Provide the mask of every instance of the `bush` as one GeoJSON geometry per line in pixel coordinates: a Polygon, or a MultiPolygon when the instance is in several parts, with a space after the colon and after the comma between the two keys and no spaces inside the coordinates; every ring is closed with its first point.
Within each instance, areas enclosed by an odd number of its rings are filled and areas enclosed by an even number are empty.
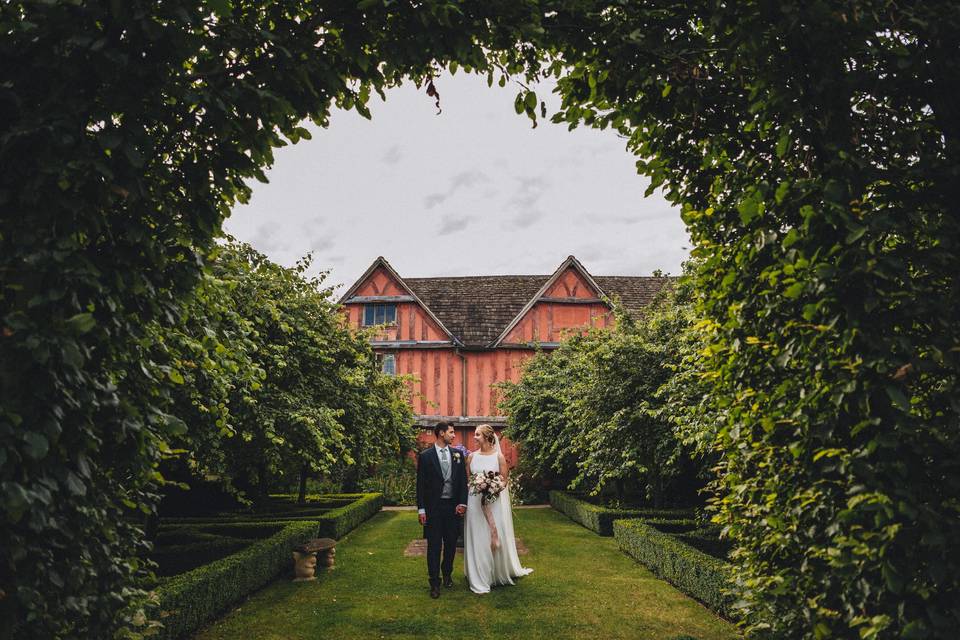
{"type": "Polygon", "coordinates": [[[685,544],[676,537],[640,520],[616,520],[613,525],[614,537],[623,551],[650,569],[655,575],[666,580],[688,595],[697,599],[719,614],[730,618],[733,598],[726,592],[730,589],[731,565],[685,544]]]}
{"type": "Polygon", "coordinates": [[[163,625],[156,637],[160,639],[175,639],[194,631],[231,604],[267,583],[291,564],[291,548],[317,535],[317,522],[298,522],[289,524],[269,538],[256,542],[239,552],[170,579],[157,589],[159,614],[158,618],[163,625]]]}
{"type": "Polygon", "coordinates": [[[551,491],[549,495],[551,506],[569,517],[576,522],[600,535],[607,536],[613,535],[613,524],[614,520],[635,518],[646,519],[661,519],[665,522],[674,522],[679,521],[691,523],[690,529],[697,525],[692,519],[693,512],[688,509],[613,509],[593,504],[578,496],[565,491],[551,491]]]}
{"type": "Polygon", "coordinates": [[[383,493],[386,504],[397,505],[413,505],[416,501],[416,467],[413,458],[406,456],[396,459],[388,459],[379,464],[373,474],[369,477],[361,480],[360,485],[363,491],[383,493]]]}

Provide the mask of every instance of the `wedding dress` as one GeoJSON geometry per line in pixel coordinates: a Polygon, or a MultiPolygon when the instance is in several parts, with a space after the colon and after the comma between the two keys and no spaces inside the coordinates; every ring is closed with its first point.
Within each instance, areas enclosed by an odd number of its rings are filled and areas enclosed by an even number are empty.
{"type": "MultiPolygon", "coordinates": [[[[490,504],[500,543],[498,548],[491,549],[491,530],[484,513],[480,495],[469,494],[464,526],[464,561],[465,573],[471,590],[476,593],[489,593],[491,585],[514,585],[514,579],[531,573],[532,569],[522,567],[516,547],[510,502],[509,489],[504,489],[496,501],[490,504]]],[[[471,474],[490,470],[499,471],[498,455],[499,445],[492,453],[485,455],[478,451],[473,453],[470,469],[471,474]]]]}

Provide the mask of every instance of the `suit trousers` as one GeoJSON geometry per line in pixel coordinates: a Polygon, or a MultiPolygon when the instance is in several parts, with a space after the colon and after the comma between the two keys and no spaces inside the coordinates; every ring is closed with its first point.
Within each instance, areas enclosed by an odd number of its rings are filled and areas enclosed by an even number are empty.
{"type": "Polygon", "coordinates": [[[452,499],[440,499],[437,504],[437,508],[427,513],[427,521],[425,527],[425,531],[427,542],[427,561],[430,586],[440,585],[440,570],[446,576],[452,576],[457,541],[459,534],[459,517],[456,513],[456,501],[452,499]]]}

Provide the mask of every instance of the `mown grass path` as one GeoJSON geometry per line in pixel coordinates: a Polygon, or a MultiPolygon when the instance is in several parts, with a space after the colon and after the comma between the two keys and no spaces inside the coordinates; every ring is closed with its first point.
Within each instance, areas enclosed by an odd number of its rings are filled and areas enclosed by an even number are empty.
{"type": "Polygon", "coordinates": [[[647,571],[619,551],[613,539],[598,536],[550,509],[515,510],[516,531],[531,552],[520,559],[535,571],[512,587],[501,587],[482,597],[471,593],[463,580],[461,555],[455,563],[455,589],[445,589],[440,600],[429,599],[425,558],[404,558],[403,549],[419,532],[415,512],[382,512],[343,539],[337,549],[336,568],[310,583],[293,583],[284,578],[257,593],[196,636],[196,640],[284,640],[329,638],[346,639],[363,638],[522,639],[609,638],[664,640],[682,636],[705,640],[738,638],[733,626],[647,571]]]}

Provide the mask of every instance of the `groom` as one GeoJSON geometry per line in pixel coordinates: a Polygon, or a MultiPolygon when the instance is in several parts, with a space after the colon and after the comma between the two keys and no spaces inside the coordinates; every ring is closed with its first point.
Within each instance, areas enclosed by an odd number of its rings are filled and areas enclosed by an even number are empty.
{"type": "Polygon", "coordinates": [[[465,460],[460,452],[452,449],[450,445],[456,437],[452,423],[440,422],[433,429],[436,443],[419,454],[417,469],[417,501],[420,523],[424,526],[427,543],[427,559],[431,598],[438,598],[440,594],[440,571],[443,571],[443,585],[448,588],[453,586],[452,575],[459,529],[459,520],[465,514],[467,499],[467,482],[465,460]],[[441,547],[443,559],[441,564],[441,547]]]}

